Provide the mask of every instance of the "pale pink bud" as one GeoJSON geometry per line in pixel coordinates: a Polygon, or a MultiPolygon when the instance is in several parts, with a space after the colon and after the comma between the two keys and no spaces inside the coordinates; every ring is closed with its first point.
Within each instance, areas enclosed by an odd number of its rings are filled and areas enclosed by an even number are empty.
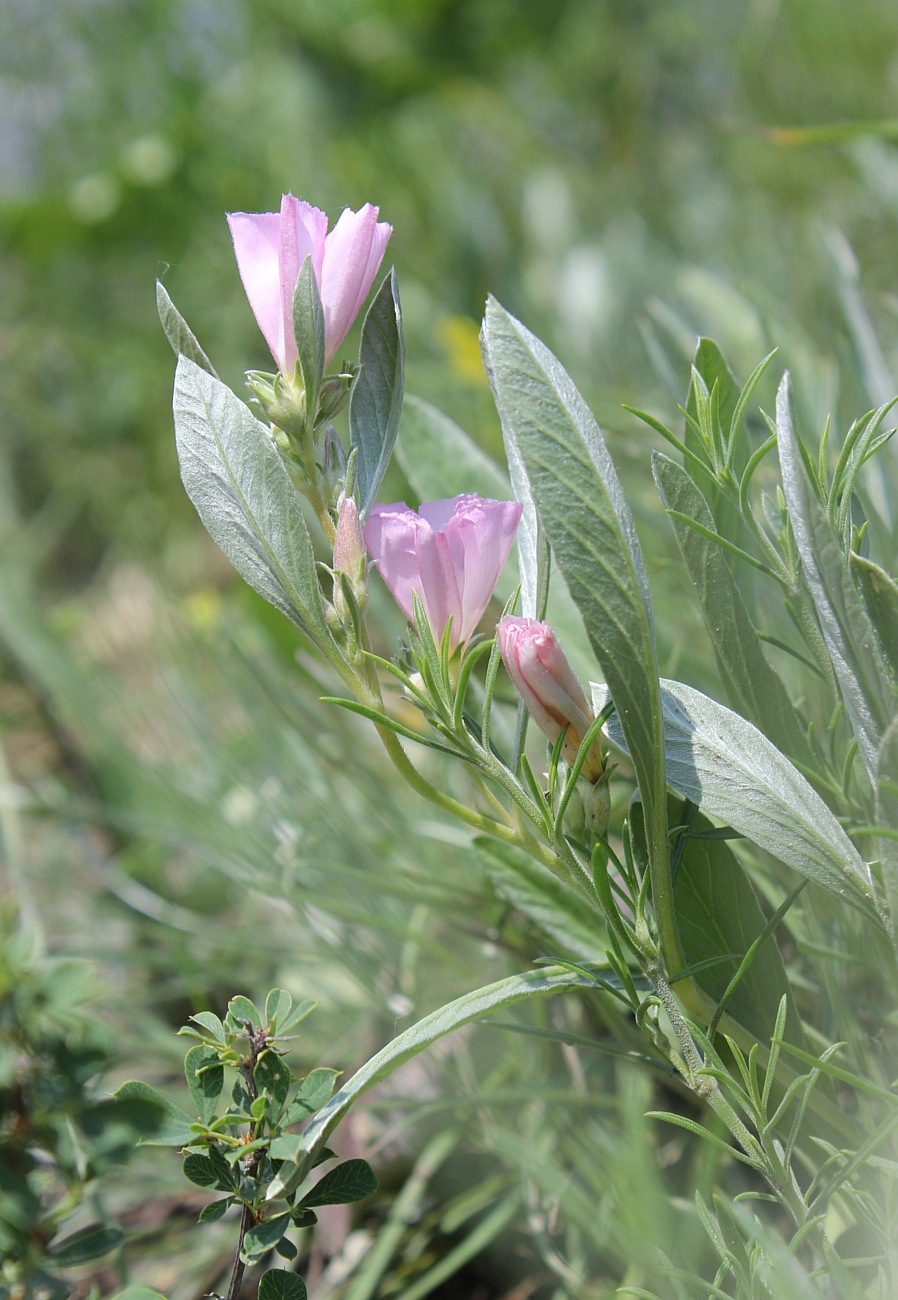
{"type": "Polygon", "coordinates": [[[363,536],[382,576],[409,621],[414,621],[413,592],[417,591],[435,638],[439,641],[451,617],[450,650],[467,643],[480,623],[510,551],[523,507],[517,502],[484,499],[472,494],[421,505],[419,514],[400,503],[372,507],[363,536]]]}
{"type": "MultiPolygon", "coordinates": [[[[497,626],[497,638],[502,659],[532,718],[550,741],[555,741],[566,724],[567,730],[561,753],[570,766],[574,763],[583,740],[594,719],[581,684],[571,668],[551,627],[546,622],[514,616],[505,616],[497,626]]],[[[591,783],[597,782],[605,770],[600,745],[597,739],[590,748],[582,772],[591,783]]]]}
{"type": "Polygon", "coordinates": [[[291,374],[297,360],[292,313],[293,297],[302,263],[310,256],[323,307],[325,330],[325,365],[330,363],[356,318],[380,265],[393,227],[377,220],[379,210],[368,203],[357,212],[345,209],[332,232],[327,233],[328,219],[324,212],[290,195],[284,195],[279,213],[231,213],[228,219],[241,278],[253,312],[280,371],[291,374]]]}
{"type": "Polygon", "coordinates": [[[339,508],[334,546],[333,567],[335,571],[342,572],[354,581],[363,574],[366,551],[357,505],[352,496],[343,499],[339,508]]]}

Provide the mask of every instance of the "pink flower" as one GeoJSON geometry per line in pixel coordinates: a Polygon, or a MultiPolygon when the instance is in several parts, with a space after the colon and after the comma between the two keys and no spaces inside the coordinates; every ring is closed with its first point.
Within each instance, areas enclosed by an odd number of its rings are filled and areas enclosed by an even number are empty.
{"type": "Polygon", "coordinates": [[[413,592],[417,590],[435,638],[439,641],[451,617],[450,650],[467,643],[483,616],[508,555],[523,508],[518,502],[483,499],[475,495],[462,495],[455,498],[422,504],[418,514],[402,503],[372,507],[365,528],[365,540],[383,578],[409,621],[414,621],[413,592]]]}
{"type": "MultiPolygon", "coordinates": [[[[569,765],[574,763],[583,740],[594,718],[580,682],[572,670],[550,625],[534,619],[506,615],[498,624],[497,635],[500,652],[506,668],[535,723],[551,741],[556,740],[564,727],[568,727],[561,753],[569,765]]],[[[600,745],[597,739],[589,750],[582,772],[592,784],[603,775],[604,765],[600,745]]]]}
{"type": "Polygon", "coordinates": [[[368,204],[356,213],[346,208],[331,233],[327,234],[328,220],[326,213],[290,195],[283,195],[280,213],[232,213],[227,216],[243,286],[257,321],[281,373],[291,373],[297,359],[292,316],[293,295],[303,262],[310,255],[322,302],[325,326],[325,366],[330,363],[353,323],[367,295],[382,260],[393,227],[377,220],[378,209],[368,204]]]}

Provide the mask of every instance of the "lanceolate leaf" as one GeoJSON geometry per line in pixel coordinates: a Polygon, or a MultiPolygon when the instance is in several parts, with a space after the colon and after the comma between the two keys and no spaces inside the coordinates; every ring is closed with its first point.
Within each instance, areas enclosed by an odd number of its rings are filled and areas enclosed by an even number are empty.
{"type": "MultiPolygon", "coordinates": [[[[673,888],[685,961],[691,967],[714,958],[727,958],[696,973],[695,981],[715,1002],[719,1002],[745,954],[764,929],[766,921],[750,883],[727,842],[718,838],[697,838],[697,833],[711,829],[710,821],[698,814],[690,825],[673,888]]],[[[780,953],[773,936],[766,937],[728,1004],[728,1013],[761,1042],[769,1040],[783,994],[789,998],[789,1041],[801,1041],[800,1022],[792,1003],[790,989],[780,953]]],[[[634,802],[630,814],[631,833],[641,837],[641,807],[634,802]]],[[[678,815],[673,809],[671,819],[678,815]]]]}
{"type": "Polygon", "coordinates": [[[614,466],[595,420],[564,368],[541,342],[492,299],[488,302],[483,331],[484,356],[506,441],[521,459],[550,545],[585,624],[592,648],[608,682],[628,743],[646,813],[654,902],[667,961],[678,963],[669,894],[670,890],[662,725],[653,627],[646,576],[633,520],[614,466]]]}
{"type": "MultiPolygon", "coordinates": [[[[856,906],[865,908],[873,893],[870,871],[831,811],[794,766],[750,723],[705,695],[681,683],[661,679],[668,781],[675,791],[819,885],[856,906]]],[[[627,750],[627,742],[618,718],[613,715],[606,729],[614,743],[627,750]]],[[[593,703],[597,713],[607,702],[607,688],[593,684],[593,703]]]]}
{"type": "MultiPolygon", "coordinates": [[[[673,517],[671,521],[690,580],[697,595],[707,630],[714,647],[726,692],[733,707],[754,722],[779,749],[791,754],[802,766],[812,765],[814,757],[803,726],[782,683],[766,659],[761,644],[721,547],[680,520],[673,517]]],[[[656,451],[652,458],[653,474],[664,508],[677,511],[713,531],[717,527],[707,503],[687,472],[668,457],[656,451]]]]}
{"type": "Polygon", "coordinates": [[[374,1056],[322,1107],[303,1133],[302,1152],[294,1166],[285,1164],[273,1181],[268,1194],[270,1200],[291,1194],[300,1184],[314,1164],[316,1154],[355,1101],[372,1086],[446,1034],[493,1011],[534,996],[597,988],[589,976],[565,969],[547,967],[503,980],[470,993],[440,1008],[400,1035],[374,1056]]]}
{"type": "Polygon", "coordinates": [[[156,298],[158,314],[166,336],[176,356],[185,356],[213,376],[217,375],[214,368],[189,327],[173,303],[161,281],[156,281],[156,298]]]}
{"type": "Polygon", "coordinates": [[[875,777],[877,753],[885,729],[896,712],[895,678],[885,659],[866,605],[807,473],[792,420],[789,374],[781,382],[776,405],[778,443],[784,494],[806,578],[834,670],[858,744],[859,751],[872,781],[875,777]]]}
{"type": "Polygon", "coordinates": [[[358,449],[356,469],[360,512],[364,517],[374,502],[394,448],[403,402],[405,348],[395,271],[391,271],[384,280],[366,315],[362,331],[360,355],[360,371],[350,397],[349,420],[351,444],[358,449]]]}
{"type": "Polygon", "coordinates": [[[187,493],[211,536],[245,580],[320,645],[329,648],[333,643],[325,623],[311,543],[297,493],[266,429],[226,386],[182,355],[177,366],[174,399],[175,430],[182,477],[187,493]]]}
{"type": "Polygon", "coordinates": [[[312,266],[312,259],[309,255],[303,262],[295,287],[292,305],[292,320],[300,370],[308,411],[311,417],[316,410],[324,372],[325,342],[324,314],[317,282],[312,266]]]}
{"type": "Polygon", "coordinates": [[[898,585],[888,573],[873,561],[854,552],[850,552],[849,559],[852,570],[862,590],[870,616],[879,635],[884,654],[888,657],[893,672],[898,675],[898,585]]]}

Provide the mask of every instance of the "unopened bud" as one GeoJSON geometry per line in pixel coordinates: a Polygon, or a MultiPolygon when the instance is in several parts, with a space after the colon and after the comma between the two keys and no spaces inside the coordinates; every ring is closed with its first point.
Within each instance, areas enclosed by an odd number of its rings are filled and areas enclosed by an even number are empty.
{"type": "MultiPolygon", "coordinates": [[[[594,719],[581,684],[571,668],[551,627],[546,622],[507,615],[498,624],[497,633],[499,648],[505,666],[536,724],[551,741],[555,741],[566,726],[567,730],[562,746],[563,757],[570,766],[575,763],[579,749],[594,719]]],[[[603,776],[604,764],[599,738],[591,744],[581,772],[593,786],[603,776]]]]}
{"type": "MultiPolygon", "coordinates": [[[[360,612],[364,612],[367,601],[366,559],[367,555],[357,504],[352,497],[345,497],[339,507],[334,547],[333,566],[335,574],[345,574],[351,588],[360,612]]],[[[339,606],[340,596],[338,591],[339,583],[335,583],[335,603],[339,606]]]]}

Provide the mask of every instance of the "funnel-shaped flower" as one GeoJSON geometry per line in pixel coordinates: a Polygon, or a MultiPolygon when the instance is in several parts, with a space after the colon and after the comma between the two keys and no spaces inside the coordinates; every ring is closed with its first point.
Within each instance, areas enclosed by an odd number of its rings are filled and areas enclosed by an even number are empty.
{"type": "Polygon", "coordinates": [[[474,495],[421,504],[419,514],[402,503],[372,507],[365,528],[365,541],[387,585],[409,621],[414,621],[413,593],[417,590],[435,638],[439,641],[451,617],[450,650],[468,642],[482,618],[511,547],[523,507],[518,502],[484,499],[474,495]]]}
{"type": "MultiPolygon", "coordinates": [[[[583,740],[594,718],[580,682],[572,670],[549,623],[515,616],[505,616],[497,626],[497,638],[502,659],[532,718],[547,737],[554,742],[566,724],[568,729],[562,747],[563,756],[568,764],[573,764],[583,740]]],[[[597,782],[605,770],[600,745],[597,740],[590,749],[581,773],[592,783],[597,782]]]]}
{"type": "Polygon", "coordinates": [[[297,360],[292,313],[293,295],[304,260],[310,256],[323,307],[325,330],[325,365],[329,364],[349,330],[366,297],[380,265],[393,227],[377,220],[379,210],[368,203],[356,213],[346,208],[328,235],[328,215],[309,204],[285,194],[279,213],[231,213],[228,219],[241,278],[253,312],[280,371],[290,374],[297,360]]]}

